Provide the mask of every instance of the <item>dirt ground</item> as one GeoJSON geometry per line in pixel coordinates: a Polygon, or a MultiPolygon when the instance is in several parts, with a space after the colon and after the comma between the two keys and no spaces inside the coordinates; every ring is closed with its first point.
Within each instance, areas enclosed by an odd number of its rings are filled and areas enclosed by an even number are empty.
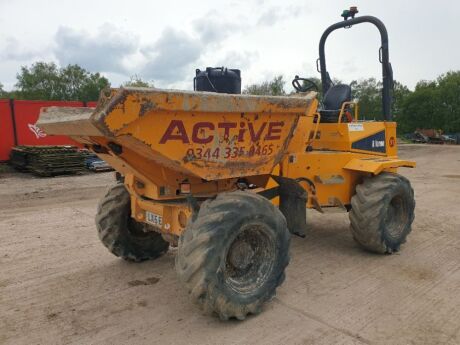
{"type": "Polygon", "coordinates": [[[275,297],[258,316],[249,317],[246,321],[221,322],[216,318],[203,315],[197,307],[189,302],[187,294],[176,278],[174,270],[174,249],[157,261],[137,264],[128,263],[114,257],[98,242],[94,222],[97,202],[113,179],[112,173],[48,178],[34,178],[27,174],[3,172],[0,176],[0,344],[460,344],[460,147],[446,146],[406,145],[400,147],[401,157],[415,159],[419,167],[400,171],[411,179],[416,194],[416,217],[412,233],[400,253],[390,256],[373,255],[362,251],[354,242],[348,229],[347,214],[320,215],[314,211],[308,213],[312,231],[306,239],[294,237],[291,243],[291,262],[287,270],[287,278],[275,297]]]}

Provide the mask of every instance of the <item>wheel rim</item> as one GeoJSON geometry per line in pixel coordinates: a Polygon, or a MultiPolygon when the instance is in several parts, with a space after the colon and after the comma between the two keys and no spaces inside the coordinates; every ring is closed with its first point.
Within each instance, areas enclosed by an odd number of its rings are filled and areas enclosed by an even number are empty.
{"type": "Polygon", "coordinates": [[[387,234],[394,239],[399,239],[405,230],[408,221],[408,217],[405,203],[402,196],[398,195],[393,197],[388,206],[385,218],[385,222],[387,234]]]}
{"type": "Polygon", "coordinates": [[[226,255],[224,277],[228,286],[238,293],[243,294],[249,294],[264,285],[269,278],[272,271],[276,257],[274,241],[267,230],[266,226],[261,224],[251,224],[242,228],[239,233],[231,244],[226,255]]]}

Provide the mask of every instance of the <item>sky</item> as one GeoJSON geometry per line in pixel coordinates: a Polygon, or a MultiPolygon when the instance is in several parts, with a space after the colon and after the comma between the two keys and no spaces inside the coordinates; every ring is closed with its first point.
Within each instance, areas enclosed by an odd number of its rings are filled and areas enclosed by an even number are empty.
{"type": "MultiPolygon", "coordinates": [[[[6,90],[11,90],[16,82],[16,75],[22,66],[28,66],[37,61],[55,62],[59,66],[77,64],[92,72],[101,72],[115,88],[135,75],[154,83],[155,87],[185,89],[191,89],[196,67],[202,69],[208,66],[222,66],[241,69],[243,86],[268,80],[280,74],[289,82],[296,74],[304,77],[319,76],[316,67],[319,40],[323,31],[330,25],[341,20],[340,14],[351,5],[359,7],[359,15],[374,15],[384,22],[389,33],[390,55],[395,79],[413,88],[418,80],[431,80],[450,70],[460,70],[459,27],[460,1],[392,0],[365,0],[352,2],[337,0],[314,1],[310,0],[232,0],[228,1],[208,0],[197,1],[115,0],[40,0],[0,0],[0,81],[6,90]]],[[[378,55],[380,39],[377,29],[370,24],[361,24],[351,28],[333,32],[326,43],[327,66],[331,76],[347,83],[357,79],[382,76],[378,55]]]]}

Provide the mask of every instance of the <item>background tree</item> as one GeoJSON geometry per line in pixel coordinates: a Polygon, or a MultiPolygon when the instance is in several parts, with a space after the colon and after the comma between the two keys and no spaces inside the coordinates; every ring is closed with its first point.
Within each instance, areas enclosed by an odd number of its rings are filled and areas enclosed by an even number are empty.
{"type": "Polygon", "coordinates": [[[149,87],[153,88],[154,86],[153,82],[144,81],[140,76],[136,75],[130,77],[130,80],[124,83],[123,82],[123,86],[140,87],[149,87]]]}
{"type": "Polygon", "coordinates": [[[421,81],[416,85],[415,89],[405,100],[401,111],[402,115],[400,118],[401,128],[401,132],[411,132],[418,128],[429,128],[440,129],[444,131],[453,133],[460,132],[460,71],[449,72],[440,76],[436,81],[421,81]]]}
{"type": "Polygon", "coordinates": [[[440,123],[442,129],[447,132],[460,132],[460,71],[451,71],[440,76],[437,80],[437,92],[436,94],[439,105],[438,115],[439,119],[436,123],[440,123]]]}
{"type": "MultiPolygon", "coordinates": [[[[351,83],[353,98],[358,100],[359,104],[359,108],[360,118],[370,120],[383,120],[382,105],[382,82],[378,81],[374,78],[367,78],[369,79],[364,79],[352,81],[351,83]]],[[[405,121],[403,106],[405,100],[411,93],[408,87],[397,81],[394,81],[392,111],[394,120],[400,122],[405,121]]]]}
{"type": "Polygon", "coordinates": [[[2,83],[0,83],[0,98],[8,98],[9,96],[8,92],[7,92],[2,88],[4,87],[2,83]]]}
{"type": "Polygon", "coordinates": [[[359,104],[359,113],[361,119],[374,120],[379,120],[383,119],[382,110],[382,100],[381,93],[382,83],[374,78],[367,79],[355,80],[350,83],[351,89],[352,87],[353,98],[358,100],[359,104]]]}
{"type": "Polygon", "coordinates": [[[103,89],[110,86],[109,81],[98,73],[91,73],[77,65],[69,65],[59,71],[59,83],[61,95],[60,99],[67,100],[93,101],[98,100],[100,92],[103,89]]]}
{"type": "MultiPolygon", "coordinates": [[[[413,92],[400,82],[395,81],[394,85],[392,109],[394,118],[398,123],[398,133],[411,133],[418,128],[428,128],[440,129],[445,132],[460,133],[460,71],[451,71],[439,76],[435,81],[419,81],[413,92]]],[[[6,91],[0,82],[0,98],[6,98],[52,100],[70,100],[93,101],[98,99],[100,91],[110,85],[108,80],[98,73],[91,73],[77,65],[69,65],[61,69],[54,63],[37,62],[29,66],[23,66],[17,76],[16,90],[6,91]]],[[[360,109],[360,118],[370,120],[383,120],[381,91],[382,83],[374,78],[367,79],[355,80],[351,82],[353,97],[359,101],[360,109]]],[[[286,82],[281,74],[271,80],[247,86],[242,93],[257,95],[286,95],[285,86],[286,82]]],[[[136,74],[122,86],[153,87],[153,83],[144,80],[136,74]]],[[[318,84],[319,90],[318,98],[322,100],[321,89],[321,82],[319,78],[309,77],[318,84]]],[[[334,84],[341,83],[337,79],[334,84]]]]}
{"type": "Polygon", "coordinates": [[[243,91],[244,94],[261,95],[270,95],[274,96],[281,95],[285,95],[286,93],[284,89],[285,81],[281,75],[274,77],[272,81],[267,81],[257,84],[253,84],[246,87],[243,91]]]}
{"type": "Polygon", "coordinates": [[[393,94],[392,111],[395,121],[399,121],[399,118],[404,115],[402,115],[403,108],[403,104],[407,96],[408,96],[412,93],[411,92],[408,87],[397,81],[394,81],[393,94]]]}
{"type": "Polygon", "coordinates": [[[17,93],[18,98],[52,100],[58,99],[59,95],[58,78],[58,69],[55,63],[51,63],[37,62],[29,68],[25,66],[21,66],[21,72],[17,76],[17,82],[15,86],[19,89],[17,93]]]}
{"type": "MultiPolygon", "coordinates": [[[[393,117],[398,124],[398,133],[410,133],[418,128],[429,129],[440,129],[447,133],[460,133],[460,71],[451,71],[439,76],[435,81],[420,81],[412,92],[407,86],[397,81],[394,82],[392,109],[393,117]]],[[[383,120],[382,107],[382,83],[374,78],[352,80],[351,85],[354,99],[358,99],[360,118],[368,120],[383,120]]],[[[285,95],[285,82],[282,76],[277,76],[272,80],[250,85],[244,89],[243,93],[259,95],[285,95]]],[[[316,82],[321,90],[321,82],[318,78],[310,77],[310,79],[316,82]]],[[[318,97],[322,98],[321,91],[318,97]]],[[[336,85],[341,81],[335,81],[336,85]]]]}
{"type": "Polygon", "coordinates": [[[30,67],[25,66],[21,67],[21,71],[17,75],[17,81],[16,85],[17,89],[15,93],[16,98],[28,99],[53,100],[67,100],[94,101],[98,99],[100,91],[104,88],[110,86],[109,81],[98,73],[91,73],[77,65],[69,65],[64,68],[60,68],[54,63],[37,62],[30,67]]]}

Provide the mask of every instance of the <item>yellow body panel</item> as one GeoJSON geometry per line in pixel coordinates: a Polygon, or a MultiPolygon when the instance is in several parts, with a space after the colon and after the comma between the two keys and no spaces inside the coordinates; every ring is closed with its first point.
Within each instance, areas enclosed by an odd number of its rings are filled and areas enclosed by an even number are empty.
{"type": "Polygon", "coordinates": [[[386,141],[385,145],[387,149],[386,152],[379,152],[375,151],[370,153],[375,155],[390,156],[397,156],[396,135],[396,123],[392,122],[354,122],[350,123],[327,123],[321,124],[315,141],[313,143],[313,149],[320,150],[330,150],[343,151],[364,152],[368,153],[370,152],[352,147],[353,143],[380,132],[385,131],[385,137],[386,141]]]}

